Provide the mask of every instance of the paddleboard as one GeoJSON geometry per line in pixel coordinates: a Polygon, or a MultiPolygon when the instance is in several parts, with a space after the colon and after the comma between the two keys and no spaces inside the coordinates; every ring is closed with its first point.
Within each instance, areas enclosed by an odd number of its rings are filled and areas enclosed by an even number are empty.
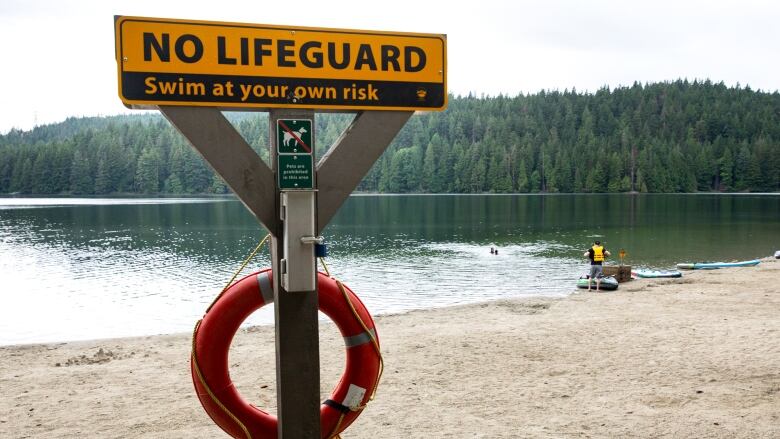
{"type": "Polygon", "coordinates": [[[751,261],[731,262],[712,262],[690,263],[681,263],[677,264],[677,269],[684,269],[688,270],[693,269],[713,269],[733,267],[746,267],[755,266],[759,264],[761,260],[749,260],[751,261]]]}

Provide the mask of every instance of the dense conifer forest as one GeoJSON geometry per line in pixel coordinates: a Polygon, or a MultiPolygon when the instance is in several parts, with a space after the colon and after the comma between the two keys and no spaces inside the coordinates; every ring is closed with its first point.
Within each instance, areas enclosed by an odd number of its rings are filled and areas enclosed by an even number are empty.
{"type": "MultiPolygon", "coordinates": [[[[450,96],[448,110],[438,113],[423,113],[414,115],[360,185],[358,190],[396,193],[679,192],[716,191],[780,191],[780,94],[709,82],[680,80],[580,93],[576,91],[545,91],[530,95],[486,97],[450,96]]],[[[120,194],[223,194],[229,190],[170,124],[156,113],[107,117],[75,118],[27,131],[13,130],[0,137],[0,193],[95,195],[120,194]]],[[[262,158],[267,161],[268,122],[266,113],[225,113],[262,158]]],[[[334,142],[353,117],[348,114],[318,114],[316,118],[316,141],[318,157],[334,142]]]]}

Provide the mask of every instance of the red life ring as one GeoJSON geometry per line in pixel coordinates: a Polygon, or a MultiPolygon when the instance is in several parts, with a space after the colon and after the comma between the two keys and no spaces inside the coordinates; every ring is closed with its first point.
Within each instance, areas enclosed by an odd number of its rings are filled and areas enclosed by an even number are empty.
{"type": "MultiPolygon", "coordinates": [[[[272,272],[268,269],[248,275],[232,285],[216,300],[196,327],[193,337],[193,348],[191,363],[193,382],[202,405],[214,422],[234,438],[277,438],[277,418],[253,406],[243,399],[234,386],[229,375],[228,353],[231,342],[240,325],[253,312],[273,301],[272,272]]],[[[381,372],[381,358],[376,330],[372,317],[358,297],[344,285],[320,272],[318,276],[319,309],[334,321],[344,338],[346,347],[346,368],[336,388],[322,405],[320,414],[322,438],[332,438],[348,427],[359,415],[375,391],[381,372]]]]}

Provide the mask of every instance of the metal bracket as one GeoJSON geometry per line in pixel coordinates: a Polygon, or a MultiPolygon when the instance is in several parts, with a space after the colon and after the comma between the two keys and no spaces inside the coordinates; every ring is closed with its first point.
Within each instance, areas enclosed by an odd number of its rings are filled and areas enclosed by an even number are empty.
{"type": "Polygon", "coordinates": [[[300,238],[301,243],[310,245],[315,244],[323,244],[325,240],[324,241],[324,237],[320,236],[304,236],[300,238]]]}
{"type": "Polygon", "coordinates": [[[316,272],[314,250],[313,244],[319,238],[314,236],[315,228],[315,201],[316,191],[281,191],[280,196],[280,215],[283,219],[283,259],[286,263],[286,269],[281,274],[281,283],[285,291],[292,292],[309,292],[315,290],[316,282],[316,272]]]}

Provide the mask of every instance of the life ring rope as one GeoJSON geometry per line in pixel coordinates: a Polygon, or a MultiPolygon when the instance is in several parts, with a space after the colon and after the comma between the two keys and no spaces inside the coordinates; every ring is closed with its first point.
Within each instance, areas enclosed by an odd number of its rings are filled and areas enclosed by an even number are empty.
{"type": "Polygon", "coordinates": [[[199,380],[209,396],[220,409],[224,412],[241,428],[248,439],[252,439],[251,434],[246,426],[242,423],[240,419],[231,412],[216,396],[206,382],[203,376],[198,363],[196,352],[196,340],[197,332],[203,319],[197,321],[193,332],[191,360],[199,380]]]}
{"type": "MultiPolygon", "coordinates": [[[[372,401],[375,397],[379,382],[382,376],[384,367],[383,357],[374,331],[370,330],[359,315],[340,280],[336,280],[337,285],[350,308],[354,316],[363,329],[365,334],[367,334],[379,358],[379,368],[375,384],[368,402],[372,401]]],[[[362,410],[368,404],[366,403],[354,411],[362,410]]]]}
{"type": "MultiPolygon", "coordinates": [[[[342,412],[332,432],[328,435],[328,439],[341,439],[337,433],[348,411],[361,411],[366,408],[368,403],[374,400],[379,382],[382,376],[384,367],[383,357],[374,331],[369,329],[358,313],[353,304],[341,281],[336,280],[337,285],[354,316],[364,331],[361,335],[367,334],[379,358],[379,368],[374,387],[368,401],[364,404],[354,408],[344,406],[334,401],[328,400],[325,403],[334,406],[342,412]]],[[[327,275],[331,277],[329,272],[322,258],[320,258],[327,275]]]]}
{"type": "MultiPolygon", "coordinates": [[[[337,285],[355,317],[363,329],[364,331],[361,336],[365,334],[369,337],[371,342],[379,357],[380,365],[376,382],[369,399],[369,402],[375,398],[378,385],[383,373],[384,367],[383,357],[374,331],[369,329],[360,317],[342,283],[338,280],[336,280],[337,285]]],[[[319,258],[326,275],[335,279],[330,273],[327,265],[322,257],[319,258]]],[[[365,406],[365,405],[359,408],[361,411],[365,406]]]]}
{"type": "Polygon", "coordinates": [[[264,238],[262,238],[258,244],[248,257],[244,260],[242,264],[223,288],[222,290],[215,298],[206,310],[205,314],[208,313],[211,309],[228,289],[233,283],[236,278],[246,266],[254,257],[262,247],[265,243],[271,236],[270,234],[266,234],[264,238]]]}
{"type": "MultiPolygon", "coordinates": [[[[379,366],[373,388],[366,403],[355,407],[348,407],[334,401],[327,400],[323,403],[335,408],[341,412],[339,419],[331,432],[326,437],[330,439],[340,439],[340,428],[347,413],[361,411],[366,408],[369,402],[373,401],[376,395],[378,386],[384,371],[384,362],[380,347],[374,330],[369,328],[360,316],[343,284],[332,276],[323,258],[319,258],[326,275],[335,281],[337,286],[354,317],[364,331],[359,337],[367,337],[375,350],[379,360],[379,366]]],[[[197,336],[202,320],[196,322],[193,332],[191,358],[192,364],[200,383],[206,391],[212,401],[239,426],[248,439],[252,439],[252,435],[246,425],[222,403],[209,386],[204,378],[197,360],[196,343],[197,336]]],[[[262,239],[225,286],[212,302],[206,310],[204,317],[213,307],[231,286],[236,278],[267,241],[270,236],[270,233],[262,239]]],[[[351,343],[345,343],[349,349],[351,343]]]]}

